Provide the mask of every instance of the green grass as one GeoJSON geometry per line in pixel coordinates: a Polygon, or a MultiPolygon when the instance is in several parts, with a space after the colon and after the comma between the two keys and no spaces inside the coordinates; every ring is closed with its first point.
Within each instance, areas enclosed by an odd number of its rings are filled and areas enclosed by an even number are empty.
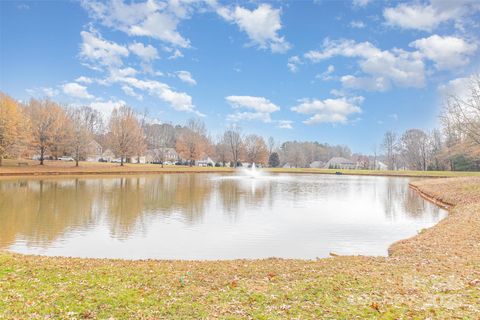
{"type": "Polygon", "coordinates": [[[337,172],[348,175],[364,175],[387,176],[396,176],[419,177],[471,177],[480,176],[480,172],[473,172],[451,171],[424,171],[402,170],[354,170],[332,169],[299,168],[268,168],[263,170],[270,172],[287,173],[307,173],[330,174],[334,174],[337,172]]]}

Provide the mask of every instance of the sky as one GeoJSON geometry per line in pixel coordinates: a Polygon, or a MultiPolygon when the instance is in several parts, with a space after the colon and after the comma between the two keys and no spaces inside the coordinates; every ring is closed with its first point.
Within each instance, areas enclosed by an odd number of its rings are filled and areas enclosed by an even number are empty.
{"type": "Polygon", "coordinates": [[[408,2],[360,0],[346,1],[241,1],[153,0],[133,2],[120,0],[102,1],[0,1],[0,90],[24,102],[32,98],[50,98],[66,105],[89,105],[107,115],[116,107],[126,104],[154,121],[184,124],[191,117],[201,117],[214,137],[234,123],[245,132],[274,137],[277,142],[289,140],[306,140],[348,145],[354,152],[372,153],[388,129],[400,132],[410,128],[429,130],[440,125],[438,118],[444,98],[450,94],[464,94],[469,77],[480,72],[480,0],[437,0],[408,2]]]}

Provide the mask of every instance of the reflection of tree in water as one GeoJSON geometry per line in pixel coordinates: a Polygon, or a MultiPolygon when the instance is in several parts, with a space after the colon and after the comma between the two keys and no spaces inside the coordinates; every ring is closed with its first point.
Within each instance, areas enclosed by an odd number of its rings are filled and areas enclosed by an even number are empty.
{"type": "Polygon", "coordinates": [[[87,189],[85,180],[74,179],[66,181],[60,180],[0,181],[0,247],[7,247],[20,238],[24,239],[29,243],[34,243],[38,245],[46,245],[54,241],[72,226],[86,226],[95,222],[95,207],[91,200],[98,190],[90,185],[87,189]]]}
{"type": "Polygon", "coordinates": [[[389,219],[394,220],[400,215],[404,214],[410,218],[416,219],[421,218],[426,214],[431,215],[436,218],[439,216],[439,208],[429,203],[422,198],[414,191],[408,187],[408,181],[406,181],[402,178],[386,178],[386,182],[384,199],[385,214],[389,219]]]}
{"type": "Polygon", "coordinates": [[[265,181],[257,181],[253,179],[238,180],[232,179],[220,179],[217,187],[223,211],[231,215],[235,218],[242,210],[243,207],[251,207],[256,208],[263,204],[265,200],[271,198],[271,188],[269,188],[272,184],[265,181]]]}
{"type": "Polygon", "coordinates": [[[37,245],[48,245],[69,229],[84,230],[105,216],[112,235],[119,238],[126,238],[135,232],[144,231],[148,225],[145,217],[164,214],[180,213],[186,222],[193,223],[202,218],[212,187],[210,181],[203,176],[191,174],[180,174],[176,175],[164,175],[152,177],[135,177],[96,179],[32,180],[28,181],[20,180],[0,182],[0,247],[7,247],[20,238],[37,245]]]}
{"type": "Polygon", "coordinates": [[[212,188],[210,181],[205,176],[193,174],[165,174],[151,177],[136,177],[120,178],[109,190],[106,208],[112,235],[122,238],[128,238],[131,234],[140,230],[146,231],[149,218],[160,215],[168,216],[174,213],[180,213],[185,222],[194,223],[202,219],[205,212],[205,206],[212,188]]]}
{"type": "Polygon", "coordinates": [[[111,235],[118,238],[128,238],[132,233],[142,229],[144,226],[143,220],[144,196],[145,182],[143,178],[135,177],[130,178],[123,178],[115,179],[115,182],[104,194],[105,207],[110,229],[111,235]]]}
{"type": "Polygon", "coordinates": [[[175,181],[176,185],[175,187],[174,208],[180,211],[186,222],[193,223],[200,221],[204,216],[206,204],[209,199],[209,196],[212,191],[212,182],[206,176],[197,174],[184,174],[180,175],[175,175],[175,181]]]}

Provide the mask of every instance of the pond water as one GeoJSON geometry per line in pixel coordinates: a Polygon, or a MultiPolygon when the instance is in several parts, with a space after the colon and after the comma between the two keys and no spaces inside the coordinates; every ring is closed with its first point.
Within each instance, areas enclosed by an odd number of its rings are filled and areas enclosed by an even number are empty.
{"type": "Polygon", "coordinates": [[[264,175],[256,177],[204,173],[92,178],[60,178],[0,180],[0,248],[22,253],[61,256],[137,259],[223,259],[276,257],[310,259],[328,256],[331,251],[340,254],[387,255],[388,246],[398,240],[413,236],[420,230],[433,225],[446,216],[446,211],[424,200],[408,187],[409,178],[401,178],[294,174],[264,175]]]}

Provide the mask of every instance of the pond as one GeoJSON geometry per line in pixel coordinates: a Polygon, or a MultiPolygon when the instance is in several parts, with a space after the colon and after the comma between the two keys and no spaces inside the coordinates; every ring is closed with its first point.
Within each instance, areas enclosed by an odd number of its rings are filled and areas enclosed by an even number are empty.
{"type": "Polygon", "coordinates": [[[414,236],[423,228],[430,227],[446,216],[446,211],[426,201],[408,187],[409,179],[403,178],[332,175],[294,174],[262,175],[255,178],[241,175],[215,174],[169,174],[144,176],[72,178],[18,179],[0,180],[0,248],[21,253],[60,256],[133,259],[223,259],[275,257],[309,259],[327,257],[329,253],[361,255],[387,255],[388,246],[398,240],[414,236]]]}

